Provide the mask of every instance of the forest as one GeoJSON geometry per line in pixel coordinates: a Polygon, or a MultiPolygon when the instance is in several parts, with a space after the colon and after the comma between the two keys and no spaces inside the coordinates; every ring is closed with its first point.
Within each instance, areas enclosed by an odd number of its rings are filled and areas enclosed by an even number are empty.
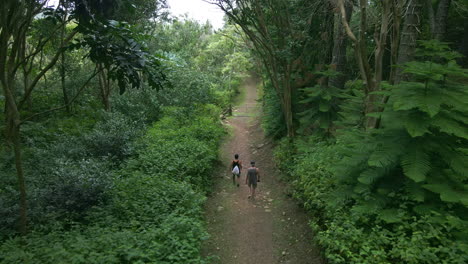
{"type": "Polygon", "coordinates": [[[206,201],[213,193],[213,172],[218,168],[220,144],[230,135],[220,119],[232,114],[232,108],[242,95],[242,84],[249,75],[258,76],[262,127],[266,137],[275,143],[274,159],[284,181],[291,185],[293,199],[307,214],[314,239],[309,244],[318,246],[325,263],[468,263],[468,0],[203,0],[225,12],[225,26],[219,30],[190,18],[176,18],[170,14],[166,0],[59,0],[54,4],[47,0],[3,0],[0,9],[0,263],[214,263],[213,259],[202,254],[202,245],[209,237],[204,211],[206,201]]]}

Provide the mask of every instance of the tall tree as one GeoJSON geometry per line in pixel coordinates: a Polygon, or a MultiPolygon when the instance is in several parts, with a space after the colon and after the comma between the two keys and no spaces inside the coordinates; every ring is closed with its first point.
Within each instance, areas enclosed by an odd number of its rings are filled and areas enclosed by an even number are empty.
{"type": "MultiPolygon", "coordinates": [[[[259,57],[263,61],[263,65],[279,99],[284,120],[286,124],[288,137],[294,137],[295,133],[293,102],[293,95],[297,89],[308,85],[314,77],[309,58],[315,53],[307,49],[312,40],[310,32],[317,29],[312,29],[313,11],[328,6],[328,1],[323,5],[319,2],[272,0],[207,0],[222,9],[231,21],[239,25],[252,42],[259,57]],[[302,12],[297,12],[300,8],[302,12]]],[[[325,20],[322,26],[331,21],[325,20]]],[[[325,37],[327,32],[321,32],[325,37]]],[[[317,39],[321,38],[316,34],[317,39]]],[[[328,19],[332,19],[331,15],[328,19]]]]}
{"type": "MultiPolygon", "coordinates": [[[[402,65],[412,60],[414,56],[416,48],[420,25],[421,13],[423,5],[421,0],[412,0],[407,2],[405,9],[403,27],[401,31],[401,34],[396,65],[402,65]]],[[[409,77],[404,74],[401,67],[398,67],[395,74],[395,78],[394,83],[398,84],[403,80],[407,79],[409,77]]]]}
{"type": "MultiPolygon", "coordinates": [[[[331,64],[332,67],[338,74],[329,78],[328,86],[333,86],[339,88],[343,88],[346,80],[345,71],[346,58],[347,40],[347,36],[342,22],[340,10],[335,1],[331,1],[334,6],[335,18],[334,29],[333,42],[334,40],[332,57],[331,64]]],[[[348,24],[350,20],[352,15],[353,5],[349,2],[345,2],[345,6],[346,20],[348,24]]]]}
{"type": "MultiPolygon", "coordinates": [[[[38,83],[57,63],[66,48],[72,46],[77,47],[90,46],[90,58],[96,63],[102,63],[112,68],[112,78],[118,82],[121,92],[125,91],[126,86],[139,87],[143,74],[147,75],[147,79],[151,87],[160,87],[160,81],[163,76],[159,61],[144,50],[126,24],[115,21],[109,21],[101,23],[92,19],[93,15],[87,9],[81,10],[80,0],[75,1],[73,15],[69,16],[64,15],[64,1],[59,5],[53,8],[47,6],[48,0],[5,0],[0,9],[0,83],[5,100],[5,138],[13,150],[20,194],[20,233],[27,233],[27,203],[25,178],[23,170],[21,150],[21,125],[26,121],[47,113],[65,108],[67,104],[27,116],[22,111],[31,97],[38,83]],[[60,46],[47,56],[42,56],[44,49],[64,28],[71,20],[75,20],[78,25],[64,35],[60,42],[60,46]],[[30,36],[33,28],[42,22],[46,25],[47,30],[36,36],[36,40],[32,41],[30,36]],[[84,38],[74,44],[70,44],[79,31],[84,38]],[[18,86],[17,82],[22,76],[24,80],[24,87],[18,86]],[[114,39],[119,39],[118,42],[109,42],[114,39]],[[41,54],[41,60],[36,59],[41,54]]],[[[95,70],[76,94],[69,100],[68,104],[73,102],[88,83],[99,72],[95,70]]]]}
{"type": "Polygon", "coordinates": [[[429,21],[430,28],[431,30],[431,34],[433,38],[439,40],[443,40],[446,32],[448,14],[451,2],[451,0],[439,0],[437,5],[437,9],[434,11],[433,4],[433,0],[427,0],[426,2],[429,21]]]}
{"type": "MultiPolygon", "coordinates": [[[[359,0],[359,31],[357,36],[353,33],[348,21],[344,0],[338,0],[338,6],[341,12],[343,25],[349,38],[353,41],[354,45],[355,56],[360,70],[361,77],[365,84],[366,106],[365,113],[370,113],[377,110],[376,105],[378,99],[374,92],[379,90],[382,79],[383,71],[383,63],[384,53],[386,49],[388,31],[390,26],[392,5],[395,3],[390,0],[385,0],[381,2],[382,11],[381,9],[380,29],[374,33],[374,39],[375,43],[374,62],[373,66],[369,63],[368,44],[367,33],[368,35],[368,17],[367,13],[369,2],[365,0],[359,0]]],[[[376,126],[376,119],[373,117],[368,117],[366,127],[373,128],[376,126]]]]}
{"type": "Polygon", "coordinates": [[[29,47],[27,42],[28,34],[37,15],[48,13],[53,16],[57,15],[58,9],[54,11],[46,7],[47,1],[4,0],[0,9],[0,81],[5,99],[5,137],[14,150],[16,168],[18,180],[20,196],[20,231],[25,234],[27,227],[27,212],[26,189],[21,156],[20,131],[20,127],[23,121],[20,112],[30,98],[33,91],[39,81],[57,62],[64,48],[73,38],[77,32],[76,30],[69,33],[64,39],[63,44],[42,67],[33,72],[27,65],[31,67],[37,55],[41,53],[44,47],[52,38],[66,23],[66,21],[62,21],[58,23],[51,23],[51,27],[50,34],[40,36],[35,47],[29,47]],[[15,82],[18,77],[20,68],[27,69],[23,72],[25,80],[24,92],[21,95],[15,82]]]}

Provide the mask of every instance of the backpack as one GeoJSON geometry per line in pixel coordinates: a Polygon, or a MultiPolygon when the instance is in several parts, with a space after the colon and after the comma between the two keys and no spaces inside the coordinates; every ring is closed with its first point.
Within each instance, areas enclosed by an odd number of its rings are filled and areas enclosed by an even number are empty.
{"type": "Polygon", "coordinates": [[[232,172],[233,174],[238,175],[239,175],[240,172],[238,166],[237,165],[233,168],[232,172]]]}

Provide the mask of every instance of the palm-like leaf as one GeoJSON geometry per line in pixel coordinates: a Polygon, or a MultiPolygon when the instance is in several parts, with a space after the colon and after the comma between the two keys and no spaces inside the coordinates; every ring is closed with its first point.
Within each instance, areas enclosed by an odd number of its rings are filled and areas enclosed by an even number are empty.
{"type": "Polygon", "coordinates": [[[402,156],[401,163],[402,168],[405,175],[406,176],[416,182],[421,182],[426,179],[426,175],[430,170],[431,168],[429,155],[427,154],[421,146],[417,144],[410,144],[408,147],[408,151],[402,156]]]}

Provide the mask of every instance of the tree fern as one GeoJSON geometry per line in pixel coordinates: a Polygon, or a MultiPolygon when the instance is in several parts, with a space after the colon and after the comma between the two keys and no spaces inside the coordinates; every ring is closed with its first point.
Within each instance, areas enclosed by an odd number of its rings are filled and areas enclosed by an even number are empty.
{"type": "Polygon", "coordinates": [[[408,111],[408,113],[400,118],[403,125],[404,126],[411,137],[417,137],[422,136],[427,133],[430,133],[429,128],[430,124],[429,122],[429,118],[425,115],[415,111],[408,111]]]}
{"type": "Polygon", "coordinates": [[[454,150],[451,154],[448,161],[447,161],[450,166],[453,170],[453,171],[461,176],[461,180],[465,181],[468,180],[468,169],[467,156],[464,154],[459,150],[454,150]]]}
{"type": "Polygon", "coordinates": [[[336,121],[337,126],[346,127],[362,127],[364,122],[365,116],[365,106],[364,102],[366,97],[363,91],[363,85],[362,81],[348,81],[345,86],[345,90],[340,93],[340,105],[339,120],[336,121]]]}
{"type": "Polygon", "coordinates": [[[385,169],[381,167],[379,168],[372,168],[372,167],[365,170],[361,173],[357,179],[359,182],[368,185],[370,185],[377,181],[377,180],[385,175],[386,171],[385,169]]]}
{"type": "Polygon", "coordinates": [[[419,144],[423,142],[417,142],[408,146],[408,151],[402,156],[401,163],[402,168],[405,175],[406,176],[416,182],[420,182],[426,180],[426,175],[431,169],[430,162],[430,158],[428,154],[425,149],[419,144]]]}
{"type": "Polygon", "coordinates": [[[466,124],[464,124],[452,118],[451,117],[451,113],[449,112],[445,112],[445,113],[437,115],[434,119],[433,118],[432,125],[436,127],[442,132],[456,136],[464,139],[468,139],[468,130],[466,124]]]}
{"type": "Polygon", "coordinates": [[[408,181],[406,185],[405,184],[405,189],[408,194],[409,198],[414,201],[419,202],[424,202],[426,198],[426,192],[427,192],[420,184],[413,181],[408,181]]]}
{"type": "Polygon", "coordinates": [[[423,185],[423,187],[435,193],[439,194],[442,201],[454,203],[461,202],[461,200],[466,198],[464,193],[460,192],[456,190],[452,187],[449,184],[440,182],[441,183],[436,183],[423,185]]]}
{"type": "Polygon", "coordinates": [[[384,83],[384,93],[391,98],[384,112],[375,114],[382,117],[381,128],[376,132],[362,132],[360,136],[349,136],[348,132],[337,137],[337,143],[348,146],[342,149],[343,157],[331,170],[347,184],[354,184],[356,193],[374,192],[383,188],[383,184],[387,184],[386,190],[393,188],[394,192],[400,192],[402,187],[397,184],[388,184],[392,180],[403,174],[404,189],[409,199],[415,202],[425,202],[430,197],[438,197],[440,203],[454,203],[465,206],[468,199],[466,197],[468,180],[466,175],[468,160],[466,151],[462,151],[468,144],[468,103],[468,90],[463,83],[468,81],[468,72],[442,56],[448,54],[446,46],[439,47],[433,43],[429,46],[437,46],[436,51],[424,53],[426,59],[432,57],[432,61],[417,61],[406,64],[403,69],[412,76],[413,80],[393,86],[384,83]]]}
{"type": "MultiPolygon", "coordinates": [[[[304,88],[302,91],[304,99],[299,102],[308,108],[298,115],[302,118],[300,118],[301,128],[299,132],[303,132],[307,129],[318,130],[318,132],[327,136],[331,135],[334,126],[334,122],[339,118],[339,104],[338,104],[341,91],[335,87],[320,85],[316,85],[316,86],[304,88]]],[[[330,71],[315,72],[319,76],[329,76],[335,74],[334,72],[330,71]]]]}
{"type": "Polygon", "coordinates": [[[370,154],[368,161],[368,165],[372,167],[384,167],[395,166],[398,162],[400,157],[403,153],[405,144],[409,139],[403,135],[398,136],[398,132],[394,132],[396,133],[391,133],[392,137],[390,138],[384,136],[382,139],[382,143],[377,147],[375,151],[370,154]],[[401,144],[391,144],[391,142],[396,140],[401,144]]]}

